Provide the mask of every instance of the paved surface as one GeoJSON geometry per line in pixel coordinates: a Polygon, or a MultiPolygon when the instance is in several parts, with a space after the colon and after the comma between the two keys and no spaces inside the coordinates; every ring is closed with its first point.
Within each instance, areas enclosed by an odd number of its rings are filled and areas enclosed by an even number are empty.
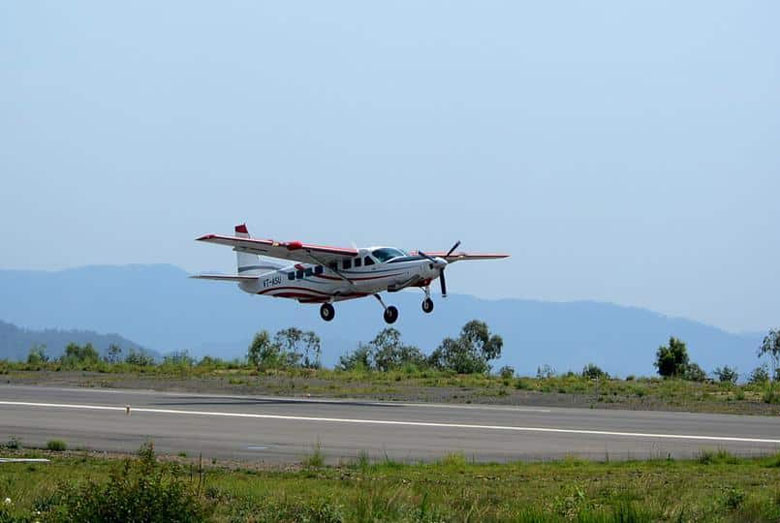
{"type": "Polygon", "coordinates": [[[103,389],[68,389],[28,386],[0,386],[0,442],[15,435],[28,445],[42,445],[54,438],[65,440],[69,446],[112,451],[134,451],[149,437],[159,451],[220,458],[277,462],[300,462],[318,441],[329,462],[352,458],[362,451],[376,458],[386,456],[400,460],[434,459],[455,451],[480,461],[537,460],[576,455],[600,460],[654,457],[693,457],[704,449],[724,449],[743,455],[780,452],[780,418],[771,417],[584,409],[538,408],[382,403],[354,401],[208,395],[103,389]]]}

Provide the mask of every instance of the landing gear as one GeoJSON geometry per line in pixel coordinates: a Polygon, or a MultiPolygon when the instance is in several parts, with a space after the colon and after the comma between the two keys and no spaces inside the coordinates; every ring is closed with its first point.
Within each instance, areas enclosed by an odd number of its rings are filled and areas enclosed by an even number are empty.
{"type": "Polygon", "coordinates": [[[390,306],[385,309],[384,314],[384,318],[385,322],[389,324],[393,324],[397,319],[399,314],[398,309],[394,306],[390,306]]]}
{"type": "Polygon", "coordinates": [[[434,307],[434,303],[431,298],[427,298],[423,300],[422,305],[422,310],[426,313],[430,313],[433,311],[434,307]]]}
{"type": "Polygon", "coordinates": [[[386,306],[383,301],[379,294],[374,294],[374,297],[377,299],[384,309],[384,314],[383,316],[386,323],[392,324],[398,319],[399,313],[397,308],[393,306],[386,306]]]}
{"type": "Polygon", "coordinates": [[[323,303],[320,309],[320,313],[321,317],[324,321],[330,321],[334,318],[335,314],[335,310],[333,306],[329,303],[323,303]]]}

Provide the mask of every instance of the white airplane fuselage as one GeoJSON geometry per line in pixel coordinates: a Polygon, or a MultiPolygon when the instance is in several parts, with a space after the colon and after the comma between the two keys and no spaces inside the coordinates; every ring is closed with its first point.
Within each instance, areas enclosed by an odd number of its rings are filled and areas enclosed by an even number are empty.
{"type": "Polygon", "coordinates": [[[297,263],[271,271],[256,273],[258,279],[238,283],[241,290],[251,294],[294,299],[303,302],[335,302],[375,294],[386,291],[392,292],[408,287],[426,287],[440,275],[439,268],[447,264],[440,258],[428,259],[420,255],[396,257],[382,263],[370,253],[377,249],[359,249],[360,254],[354,258],[340,262],[334,266],[297,263]]]}

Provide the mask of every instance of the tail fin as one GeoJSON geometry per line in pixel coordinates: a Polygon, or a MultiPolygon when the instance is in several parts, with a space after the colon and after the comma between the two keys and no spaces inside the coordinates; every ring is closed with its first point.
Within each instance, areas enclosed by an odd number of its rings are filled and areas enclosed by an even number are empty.
{"type": "MultiPolygon", "coordinates": [[[[258,255],[237,251],[237,271],[239,275],[249,275],[258,274],[279,269],[288,265],[266,257],[261,257],[258,255]]],[[[235,226],[235,236],[242,238],[250,238],[246,223],[235,226]]]]}

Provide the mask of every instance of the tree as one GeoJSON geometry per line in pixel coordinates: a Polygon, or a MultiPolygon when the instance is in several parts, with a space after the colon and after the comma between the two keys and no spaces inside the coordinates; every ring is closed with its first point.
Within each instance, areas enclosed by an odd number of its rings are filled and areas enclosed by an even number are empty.
{"type": "Polygon", "coordinates": [[[438,368],[452,370],[460,374],[484,373],[490,370],[489,362],[500,357],[503,341],[499,335],[490,335],[489,329],[486,323],[478,320],[472,320],[462,327],[459,339],[445,338],[439,346],[431,355],[429,360],[432,365],[438,368]]]}
{"type": "Polygon", "coordinates": [[[410,364],[419,367],[425,366],[426,362],[426,358],[418,348],[413,346],[405,345],[401,342],[401,333],[395,328],[390,327],[382,330],[377,335],[369,344],[371,350],[370,352],[373,363],[373,368],[380,371],[387,371],[399,368],[410,364]]]}
{"type": "Polygon", "coordinates": [[[707,375],[701,367],[697,364],[692,362],[687,365],[683,374],[682,378],[689,381],[699,382],[703,382],[707,381],[707,375]]]}
{"type": "Polygon", "coordinates": [[[279,347],[282,365],[288,367],[320,368],[321,346],[320,338],[312,331],[303,331],[295,327],[291,327],[277,332],[274,338],[274,343],[279,347]]]}
{"type": "Polygon", "coordinates": [[[765,384],[770,380],[770,376],[766,364],[760,366],[755,368],[750,374],[748,380],[749,384],[765,384]]]}
{"type": "Polygon", "coordinates": [[[154,357],[149,353],[143,350],[136,350],[131,348],[125,358],[125,363],[132,365],[145,367],[154,365],[155,361],[154,357]]]}
{"type": "Polygon", "coordinates": [[[658,370],[658,374],[664,377],[684,377],[689,364],[689,359],[685,343],[674,337],[670,337],[668,346],[660,346],[657,351],[654,365],[658,370]]]}
{"type": "Polygon", "coordinates": [[[583,369],[582,373],[582,377],[593,380],[602,379],[602,378],[607,379],[609,378],[609,374],[596,365],[592,363],[588,363],[583,369]]]}
{"type": "Polygon", "coordinates": [[[61,360],[65,365],[86,364],[93,364],[99,362],[99,353],[93,346],[91,343],[81,346],[75,343],[69,343],[66,347],[61,360]]]}
{"type": "Polygon", "coordinates": [[[780,329],[771,329],[764,338],[762,344],[758,350],[758,357],[769,357],[772,367],[772,374],[774,381],[777,381],[780,376],[778,372],[780,368],[780,329]]]}
{"type": "Polygon", "coordinates": [[[367,345],[360,343],[357,348],[352,351],[340,356],[337,368],[347,371],[352,370],[372,370],[371,357],[371,348],[367,345]]]}
{"type": "Polygon", "coordinates": [[[104,356],[104,361],[112,364],[119,363],[121,360],[122,348],[115,344],[110,344],[104,356]]]}
{"type": "Polygon", "coordinates": [[[713,374],[718,378],[719,382],[724,383],[729,383],[734,384],[737,382],[739,375],[736,368],[732,368],[726,365],[726,366],[714,369],[713,374]]]}
{"type": "Polygon", "coordinates": [[[30,349],[28,354],[27,363],[33,365],[38,365],[49,361],[49,357],[46,353],[46,345],[33,345],[30,349]]]}
{"type": "Polygon", "coordinates": [[[251,366],[271,368],[279,366],[280,362],[280,350],[279,346],[271,342],[270,335],[265,329],[256,333],[248,349],[247,358],[251,366]]]}

